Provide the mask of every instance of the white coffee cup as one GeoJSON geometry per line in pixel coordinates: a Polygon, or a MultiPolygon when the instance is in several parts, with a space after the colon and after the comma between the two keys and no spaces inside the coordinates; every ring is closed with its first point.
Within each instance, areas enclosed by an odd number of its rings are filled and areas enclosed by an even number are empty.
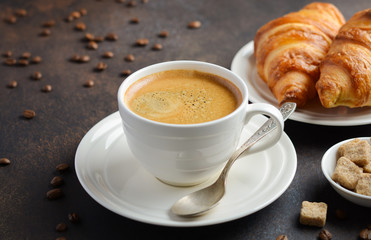
{"type": "Polygon", "coordinates": [[[217,65],[196,61],[171,61],[156,64],[146,67],[135,72],[125,79],[118,90],[118,101],[119,111],[128,145],[134,156],[146,170],[160,180],[168,184],[178,186],[189,186],[198,184],[205,181],[219,172],[223,167],[236,148],[243,128],[247,124],[251,117],[257,114],[263,114],[268,115],[277,121],[278,129],[269,141],[264,142],[253,151],[259,151],[269,148],[279,140],[283,131],[284,124],[280,111],[272,105],[261,103],[248,104],[248,90],[244,82],[239,76],[227,69],[217,65]],[[124,98],[126,90],[136,81],[151,74],[164,71],[179,69],[185,70],[189,69],[214,74],[229,80],[237,86],[242,94],[242,102],[239,107],[227,116],[208,122],[193,124],[168,124],[147,119],[136,114],[125,105],[124,98]]]}

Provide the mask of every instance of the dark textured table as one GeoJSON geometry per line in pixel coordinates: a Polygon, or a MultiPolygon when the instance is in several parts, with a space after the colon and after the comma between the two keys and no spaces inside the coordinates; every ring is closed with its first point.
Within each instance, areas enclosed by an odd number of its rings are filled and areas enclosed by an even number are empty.
{"type": "MultiPolygon", "coordinates": [[[[334,235],[334,239],[358,239],[359,232],[371,223],[371,209],[358,206],[340,197],[330,186],[322,174],[320,166],[321,158],[327,148],[342,140],[353,137],[371,135],[371,125],[343,127],[313,125],[290,120],[286,122],[285,130],[296,148],[298,164],[295,177],[286,192],[270,205],[255,213],[233,221],[207,227],[179,228],[158,226],[134,221],[111,212],[97,203],[87,194],[78,181],[74,168],[74,159],[77,146],[87,131],[103,118],[117,110],[116,95],[118,87],[123,80],[122,71],[128,69],[134,71],[151,64],[168,60],[187,59],[206,61],[229,68],[233,57],[240,48],[253,38],[257,29],[266,22],[289,12],[298,10],[310,1],[285,0],[279,1],[262,0],[200,1],[171,0],[128,1],[122,3],[112,0],[43,0],[1,0],[0,5],[0,53],[12,50],[13,56],[18,59],[25,51],[43,58],[41,63],[31,63],[27,66],[0,64],[0,158],[7,158],[11,161],[10,165],[0,167],[0,239],[55,239],[62,236],[71,239],[274,239],[281,234],[287,235],[289,239],[316,239],[321,228],[304,226],[299,223],[299,215],[302,201],[323,201],[329,204],[326,228],[334,235]],[[61,175],[66,183],[61,186],[66,196],[52,202],[46,198],[46,192],[52,188],[49,182],[55,175],[61,175]],[[99,42],[96,50],[87,49],[87,42],[83,39],[86,32],[103,37],[112,32],[118,35],[117,41],[99,42]],[[83,8],[87,9],[87,14],[70,22],[66,20],[71,13],[83,8]],[[90,55],[90,61],[86,63],[76,63],[70,60],[75,55],[90,55]],[[71,169],[61,174],[55,169],[59,163],[68,163],[71,169]],[[74,211],[81,217],[78,223],[70,223],[67,215],[74,211]],[[198,29],[188,29],[187,24],[194,20],[201,20],[202,26],[198,29]],[[25,119],[22,112],[27,109],[35,110],[36,118],[25,119]],[[137,38],[148,38],[149,44],[143,47],[134,46],[137,38]],[[341,220],[334,215],[337,208],[347,213],[346,220],[341,220]],[[68,229],[64,232],[56,232],[56,225],[61,222],[67,223],[68,229]],[[51,20],[55,20],[55,26],[49,28],[51,32],[45,32],[43,24],[51,20]],[[107,64],[107,70],[96,71],[96,65],[101,61],[107,64]],[[75,25],[79,22],[85,23],[86,31],[75,30],[75,25]],[[36,80],[31,77],[37,70],[43,74],[41,80],[36,80]],[[108,50],[115,54],[110,60],[101,56],[108,50]],[[155,42],[163,45],[162,51],[151,50],[155,42]],[[166,39],[157,35],[163,30],[167,30],[169,35],[166,39]],[[134,54],[135,60],[131,62],[124,59],[129,54],[134,54]],[[52,92],[43,92],[44,85],[51,85],[52,92]],[[14,80],[19,84],[15,89],[7,85],[14,80]],[[84,86],[89,79],[95,83],[93,87],[84,86]],[[16,9],[25,9],[28,13],[22,17],[23,12],[16,9]],[[16,20],[10,17],[16,13],[16,20]]],[[[333,2],[348,20],[356,11],[371,7],[370,0],[338,0],[333,2]]],[[[6,61],[3,55],[1,61],[6,61]]]]}

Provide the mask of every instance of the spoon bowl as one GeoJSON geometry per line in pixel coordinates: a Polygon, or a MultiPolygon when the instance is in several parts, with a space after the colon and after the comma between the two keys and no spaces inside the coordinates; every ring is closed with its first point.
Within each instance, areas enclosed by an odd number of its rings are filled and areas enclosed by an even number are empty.
{"type": "MultiPolygon", "coordinates": [[[[247,150],[257,142],[274,130],[277,126],[276,122],[272,119],[268,119],[242,146],[235,151],[226,164],[217,180],[212,184],[207,187],[194,192],[187,195],[175,202],[171,209],[173,213],[179,216],[186,217],[192,217],[204,214],[216,206],[223,197],[225,193],[225,186],[227,175],[231,167],[236,160],[247,150]]],[[[296,107],[296,103],[284,103],[280,108],[284,121],[295,111],[296,107]]]]}

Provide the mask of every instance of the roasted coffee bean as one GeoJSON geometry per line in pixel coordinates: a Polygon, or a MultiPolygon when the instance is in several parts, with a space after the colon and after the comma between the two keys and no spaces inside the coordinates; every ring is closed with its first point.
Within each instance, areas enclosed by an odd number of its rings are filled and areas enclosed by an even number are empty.
{"type": "Polygon", "coordinates": [[[324,229],[323,228],[319,234],[319,238],[322,240],[330,240],[332,239],[332,235],[328,230],[324,229]]]}
{"type": "Polygon", "coordinates": [[[56,229],[57,232],[63,232],[67,231],[67,224],[62,222],[62,223],[57,224],[56,229]]]}
{"type": "Polygon", "coordinates": [[[135,56],[132,54],[128,54],[125,58],[125,60],[129,62],[133,62],[135,60],[135,56]]]}
{"type": "Polygon", "coordinates": [[[86,55],[82,55],[79,59],[78,61],[82,63],[85,63],[90,61],[90,56],[86,55]]]}
{"type": "Polygon", "coordinates": [[[21,66],[28,66],[29,65],[29,61],[26,59],[20,59],[19,61],[18,59],[18,64],[21,66]]]}
{"type": "Polygon", "coordinates": [[[102,36],[98,36],[94,38],[94,41],[97,42],[103,42],[104,41],[104,37],[102,36]]]}
{"type": "Polygon", "coordinates": [[[99,62],[95,68],[97,71],[102,71],[106,69],[107,68],[107,64],[103,62],[99,62]]]}
{"type": "Polygon", "coordinates": [[[23,117],[27,119],[31,119],[35,117],[36,115],[35,111],[28,109],[26,110],[24,110],[23,115],[23,117]]]}
{"type": "Polygon", "coordinates": [[[79,31],[83,31],[86,30],[86,25],[82,22],[80,22],[75,25],[75,29],[79,31]]]}
{"type": "Polygon", "coordinates": [[[64,20],[67,22],[72,22],[74,19],[75,18],[71,15],[70,15],[64,20]]]}
{"type": "Polygon", "coordinates": [[[127,3],[127,7],[135,7],[137,5],[136,1],[132,0],[131,0],[127,3]]]}
{"type": "Polygon", "coordinates": [[[140,22],[139,18],[135,17],[130,19],[130,23],[134,24],[138,24],[140,22]]]}
{"type": "Polygon", "coordinates": [[[168,37],[169,36],[169,32],[165,30],[161,31],[158,35],[159,37],[164,38],[168,37]]]}
{"type": "Polygon", "coordinates": [[[9,88],[16,88],[18,85],[17,81],[13,80],[9,82],[8,85],[9,88]]]}
{"type": "Polygon", "coordinates": [[[69,213],[68,216],[69,221],[73,223],[77,223],[79,221],[79,217],[78,214],[73,212],[74,213],[69,213]]]}
{"type": "Polygon", "coordinates": [[[69,164],[65,163],[60,163],[62,164],[59,164],[56,166],[56,170],[60,172],[64,172],[68,170],[69,168],[69,164]]]}
{"type": "Polygon", "coordinates": [[[104,58],[113,58],[114,57],[114,53],[110,51],[106,51],[103,55],[104,58]]]}
{"type": "Polygon", "coordinates": [[[84,37],[84,40],[90,41],[94,41],[95,37],[94,35],[90,33],[86,33],[84,37]]]}
{"type": "Polygon", "coordinates": [[[130,69],[126,69],[122,71],[122,75],[125,76],[129,76],[132,72],[130,69]]]}
{"type": "Polygon", "coordinates": [[[16,9],[15,11],[15,15],[20,16],[18,17],[23,17],[27,16],[27,11],[24,9],[16,9]]]}
{"type": "Polygon", "coordinates": [[[42,58],[39,56],[34,56],[31,61],[31,63],[37,64],[41,62],[42,62],[42,58]]]}
{"type": "Polygon", "coordinates": [[[196,29],[201,27],[201,25],[202,25],[200,21],[192,21],[188,23],[188,28],[192,29],[196,29]]]}
{"type": "Polygon", "coordinates": [[[51,28],[49,27],[54,27],[56,23],[55,20],[49,20],[45,22],[41,25],[44,27],[51,28]]]}
{"type": "Polygon", "coordinates": [[[45,36],[43,37],[50,36],[51,35],[51,31],[48,29],[43,29],[40,34],[40,36],[45,36]]]}
{"type": "Polygon", "coordinates": [[[71,61],[78,62],[79,62],[81,57],[78,55],[76,54],[72,56],[71,61]]]}
{"type": "Polygon", "coordinates": [[[118,40],[118,36],[114,33],[110,32],[112,33],[108,33],[105,38],[105,39],[110,41],[114,41],[118,40]]]}
{"type": "Polygon", "coordinates": [[[86,8],[81,8],[79,11],[81,15],[82,16],[88,15],[87,14],[88,12],[86,8]]]}
{"type": "Polygon", "coordinates": [[[4,19],[5,21],[6,22],[10,24],[15,24],[17,22],[17,18],[15,16],[11,15],[12,16],[9,16],[4,19]]]}
{"type": "Polygon", "coordinates": [[[84,84],[85,87],[89,88],[94,86],[95,84],[93,80],[87,80],[84,84]]]}
{"type": "Polygon", "coordinates": [[[136,40],[136,45],[139,46],[144,46],[148,45],[149,41],[148,39],[144,38],[140,38],[136,40]]]}
{"type": "Polygon", "coordinates": [[[46,197],[50,200],[55,200],[60,198],[64,196],[62,195],[64,195],[62,190],[59,188],[54,188],[56,189],[49,190],[46,195],[46,197]]]}
{"type": "Polygon", "coordinates": [[[17,60],[14,58],[8,58],[5,60],[5,64],[9,66],[13,66],[13,65],[17,64],[17,60]]]}
{"type": "Polygon", "coordinates": [[[153,45],[152,48],[153,50],[157,51],[162,50],[163,46],[161,45],[163,44],[157,43],[153,45]]]}
{"type": "Polygon", "coordinates": [[[366,228],[364,229],[360,232],[359,237],[364,240],[371,240],[371,233],[370,229],[366,228]]]}
{"type": "Polygon", "coordinates": [[[64,179],[60,176],[57,176],[53,177],[53,178],[50,183],[53,187],[58,187],[64,184],[64,179]]]}
{"type": "Polygon", "coordinates": [[[12,56],[12,51],[9,50],[9,51],[4,52],[3,56],[9,58],[12,56]]]}
{"type": "Polygon", "coordinates": [[[148,3],[150,1],[148,0],[142,0],[142,3],[148,3]]]}
{"type": "Polygon", "coordinates": [[[49,92],[53,91],[52,90],[52,86],[50,85],[45,85],[41,90],[46,93],[49,92]]]}
{"type": "Polygon", "coordinates": [[[87,46],[88,50],[89,49],[95,50],[98,49],[98,44],[94,41],[90,41],[87,46]]]}
{"type": "Polygon", "coordinates": [[[278,240],[288,240],[288,237],[285,235],[280,235],[275,239],[278,240]]]}
{"type": "Polygon", "coordinates": [[[11,162],[8,158],[0,158],[0,165],[9,165],[11,162]]]}
{"type": "Polygon", "coordinates": [[[37,80],[41,80],[42,78],[42,73],[37,71],[38,72],[34,72],[33,76],[32,74],[32,79],[37,80]]]}
{"type": "Polygon", "coordinates": [[[22,52],[21,58],[24,59],[29,59],[31,57],[31,53],[29,52],[24,52],[23,54],[22,52]]]}
{"type": "Polygon", "coordinates": [[[77,11],[74,11],[69,15],[72,16],[73,19],[79,19],[81,17],[81,13],[77,11]]]}

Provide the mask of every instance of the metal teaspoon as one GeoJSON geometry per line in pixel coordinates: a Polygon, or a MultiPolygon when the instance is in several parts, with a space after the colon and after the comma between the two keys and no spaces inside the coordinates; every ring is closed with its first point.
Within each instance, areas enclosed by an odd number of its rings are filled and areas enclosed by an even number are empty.
{"type": "MultiPolygon", "coordinates": [[[[209,186],[189,194],[183,197],[176,202],[174,204],[171,209],[173,213],[179,216],[186,217],[191,217],[200,215],[208,211],[217,205],[217,203],[221,200],[225,193],[225,186],[227,175],[231,167],[238,157],[248,149],[276,128],[276,122],[270,118],[238,149],[234,153],[229,159],[217,180],[209,186]]],[[[284,121],[294,112],[296,108],[296,103],[284,103],[279,109],[282,114],[284,121]]]]}

